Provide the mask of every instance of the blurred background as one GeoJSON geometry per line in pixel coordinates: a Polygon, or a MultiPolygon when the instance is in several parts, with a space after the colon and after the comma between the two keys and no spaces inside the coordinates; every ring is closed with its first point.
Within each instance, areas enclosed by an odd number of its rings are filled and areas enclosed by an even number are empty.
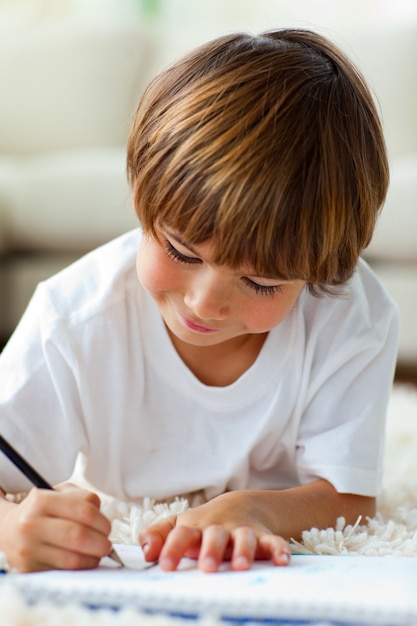
{"type": "Polygon", "coordinates": [[[203,0],[0,0],[0,346],[5,342],[18,321],[38,281],[44,279],[89,250],[136,226],[125,176],[125,143],[131,117],[142,91],[153,75],[196,45],[221,34],[239,30],[258,32],[276,27],[297,26],[317,30],[339,44],[359,66],[375,94],[381,112],[391,163],[391,189],[373,241],[365,255],[400,306],[401,334],[397,375],[417,379],[417,38],[417,2],[413,0],[203,0]]]}

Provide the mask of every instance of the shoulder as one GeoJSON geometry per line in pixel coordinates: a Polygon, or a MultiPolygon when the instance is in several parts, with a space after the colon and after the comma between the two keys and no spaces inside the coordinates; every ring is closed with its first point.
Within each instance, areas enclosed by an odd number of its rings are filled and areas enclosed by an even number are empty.
{"type": "Polygon", "coordinates": [[[44,314],[52,319],[54,317],[75,321],[93,316],[99,312],[122,303],[139,290],[139,283],[136,274],[136,256],[141,238],[141,229],[135,229],[115,239],[92,251],[39,285],[34,297],[44,308],[44,314]]]}
{"type": "Polygon", "coordinates": [[[313,296],[305,290],[300,301],[300,307],[305,321],[324,326],[330,322],[343,319],[345,325],[354,324],[357,330],[359,326],[373,326],[379,322],[383,323],[399,316],[395,303],[384,286],[375,273],[364,260],[360,259],[356,269],[350,280],[342,286],[337,294],[331,295],[313,296]]]}
{"type": "Polygon", "coordinates": [[[385,287],[375,273],[364,260],[360,258],[356,271],[346,286],[346,293],[341,296],[338,306],[346,321],[355,325],[359,334],[361,329],[372,329],[375,335],[385,336],[389,328],[398,326],[398,319],[399,315],[397,306],[385,287]]]}
{"type": "Polygon", "coordinates": [[[351,279],[347,285],[347,289],[352,295],[353,299],[357,299],[367,308],[373,309],[374,308],[378,309],[382,304],[390,310],[394,310],[396,306],[392,298],[383,284],[374,271],[370,267],[365,260],[360,258],[356,270],[351,279]]]}
{"type": "Polygon", "coordinates": [[[351,355],[368,352],[373,354],[382,353],[393,356],[396,352],[398,340],[399,317],[397,307],[382,283],[365,261],[360,260],[354,274],[337,295],[313,296],[306,289],[302,293],[293,312],[295,323],[294,333],[298,342],[302,344],[303,354],[309,352],[314,353],[316,362],[344,361],[351,355]]]}

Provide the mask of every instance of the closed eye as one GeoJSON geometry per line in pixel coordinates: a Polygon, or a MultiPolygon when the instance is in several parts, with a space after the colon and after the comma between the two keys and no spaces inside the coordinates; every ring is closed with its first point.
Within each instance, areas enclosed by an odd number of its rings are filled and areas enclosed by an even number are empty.
{"type": "MultiPolygon", "coordinates": [[[[178,263],[189,265],[201,264],[202,261],[199,257],[186,255],[178,250],[166,237],[162,242],[161,242],[168,257],[178,263]]],[[[279,284],[273,285],[267,285],[261,284],[248,277],[243,276],[241,279],[243,283],[257,294],[265,296],[270,296],[283,291],[283,285],[279,284]]]]}
{"type": "Polygon", "coordinates": [[[274,295],[275,293],[279,293],[283,291],[283,286],[279,284],[277,285],[262,285],[246,277],[242,277],[241,280],[250,288],[254,290],[257,294],[264,295],[274,295]]]}
{"type": "Polygon", "coordinates": [[[165,239],[163,243],[164,248],[166,253],[171,259],[177,262],[187,264],[192,264],[199,263],[202,261],[196,257],[192,257],[185,255],[177,250],[171,243],[169,240],[165,239]]]}

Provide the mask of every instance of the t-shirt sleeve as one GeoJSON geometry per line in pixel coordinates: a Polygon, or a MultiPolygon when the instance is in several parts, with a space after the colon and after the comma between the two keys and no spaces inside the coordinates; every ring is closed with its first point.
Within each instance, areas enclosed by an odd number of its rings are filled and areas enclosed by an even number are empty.
{"type": "Polygon", "coordinates": [[[398,340],[398,315],[396,306],[376,288],[371,286],[367,295],[369,306],[365,315],[359,315],[347,302],[345,315],[332,322],[324,322],[316,338],[315,354],[312,358],[310,377],[303,416],[300,423],[297,447],[297,463],[300,482],[305,483],[321,478],[328,480],[338,492],[369,496],[377,496],[381,489],[385,432],[385,422],[395,366],[398,340]]]}
{"type": "MultiPolygon", "coordinates": [[[[85,435],[79,419],[79,400],[74,375],[74,364],[71,360],[71,338],[42,285],[36,291],[12,337],[0,356],[0,432],[49,483],[56,484],[70,477],[78,452],[83,446],[85,435]]],[[[12,493],[26,490],[32,486],[4,455],[0,453],[0,486],[6,491],[12,493]]]]}

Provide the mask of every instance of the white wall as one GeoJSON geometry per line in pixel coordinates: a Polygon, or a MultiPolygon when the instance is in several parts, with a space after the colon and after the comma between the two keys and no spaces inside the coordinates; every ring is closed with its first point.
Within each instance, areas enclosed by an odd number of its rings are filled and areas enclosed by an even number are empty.
{"type": "Polygon", "coordinates": [[[242,30],[254,33],[277,27],[296,26],[318,30],[340,44],[362,70],[380,103],[388,147],[392,157],[417,151],[417,33],[417,2],[413,0],[181,0],[159,0],[159,19],[153,23],[158,36],[159,46],[155,63],[155,71],[198,44],[226,32],[242,30]],[[408,122],[414,118],[416,123],[411,129],[408,122]]]}
{"type": "Polygon", "coordinates": [[[417,152],[417,30],[417,2],[413,0],[0,0],[0,34],[11,31],[16,24],[30,26],[40,19],[67,15],[69,19],[90,20],[137,20],[142,22],[154,46],[148,60],[148,79],[165,66],[198,44],[224,33],[240,30],[255,32],[279,27],[296,26],[318,30],[340,44],[356,62],[366,77],[380,103],[389,152],[392,157],[417,152]],[[410,119],[416,119],[415,123],[410,129],[410,119]]]}

